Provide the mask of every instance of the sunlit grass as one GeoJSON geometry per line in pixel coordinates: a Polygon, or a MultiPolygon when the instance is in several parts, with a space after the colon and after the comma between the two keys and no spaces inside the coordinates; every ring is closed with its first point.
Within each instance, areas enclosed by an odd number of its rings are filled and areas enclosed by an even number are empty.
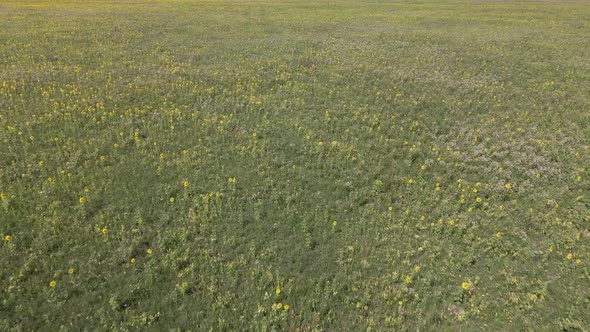
{"type": "Polygon", "coordinates": [[[169,330],[516,330],[585,331],[590,325],[590,224],[590,96],[590,8],[585,1],[526,2],[468,1],[394,2],[310,1],[160,1],[145,2],[69,1],[5,1],[0,4],[0,236],[0,330],[169,330]]]}

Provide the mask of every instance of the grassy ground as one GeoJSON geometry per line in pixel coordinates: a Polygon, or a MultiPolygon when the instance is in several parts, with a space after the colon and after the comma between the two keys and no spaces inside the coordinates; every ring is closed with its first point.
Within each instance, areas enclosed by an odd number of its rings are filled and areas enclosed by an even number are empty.
{"type": "Polygon", "coordinates": [[[409,1],[182,1],[116,2],[101,1],[1,1],[0,9],[0,330],[175,330],[513,330],[582,331],[590,328],[590,16],[588,1],[409,1]]]}

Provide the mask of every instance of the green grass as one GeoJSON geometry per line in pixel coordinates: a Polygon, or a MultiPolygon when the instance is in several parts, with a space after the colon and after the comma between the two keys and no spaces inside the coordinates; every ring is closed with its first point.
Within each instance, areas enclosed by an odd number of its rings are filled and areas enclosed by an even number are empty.
{"type": "Polygon", "coordinates": [[[0,195],[0,330],[406,330],[587,331],[590,327],[590,38],[590,7],[586,1],[248,1],[161,1],[146,2],[76,1],[1,1],[0,6],[0,195]]]}

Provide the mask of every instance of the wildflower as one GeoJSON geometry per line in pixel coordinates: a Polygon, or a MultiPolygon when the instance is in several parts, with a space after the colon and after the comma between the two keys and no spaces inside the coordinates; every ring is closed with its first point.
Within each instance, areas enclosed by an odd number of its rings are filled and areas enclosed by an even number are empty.
{"type": "Polygon", "coordinates": [[[454,225],[455,224],[455,220],[453,219],[452,218],[449,222],[450,225],[454,225]]]}
{"type": "Polygon", "coordinates": [[[581,176],[577,176],[576,179],[578,182],[581,182],[581,178],[582,180],[581,176]]]}
{"type": "Polygon", "coordinates": [[[118,148],[119,146],[120,145],[116,143],[112,146],[115,148],[118,148]]]}
{"type": "Polygon", "coordinates": [[[275,291],[275,292],[277,295],[280,294],[281,290],[280,286],[279,288],[278,286],[275,291]]]}
{"type": "Polygon", "coordinates": [[[389,211],[392,211],[393,209],[392,205],[391,207],[390,205],[388,208],[389,211]]]}
{"type": "Polygon", "coordinates": [[[68,270],[68,274],[73,274],[75,271],[75,269],[73,268],[69,268],[68,270]]]}
{"type": "Polygon", "coordinates": [[[277,305],[277,309],[280,309],[278,310],[282,309],[283,306],[282,303],[278,303],[277,305]]]}
{"type": "Polygon", "coordinates": [[[409,276],[408,275],[405,279],[405,282],[409,284],[410,283],[412,282],[412,278],[409,276]]]}
{"type": "Polygon", "coordinates": [[[80,203],[83,204],[86,202],[86,198],[84,197],[80,197],[79,200],[80,203]]]}
{"type": "Polygon", "coordinates": [[[337,221],[335,219],[332,223],[333,226],[336,226],[337,225],[337,221]]]}
{"type": "Polygon", "coordinates": [[[505,186],[506,189],[511,189],[511,184],[510,183],[506,183],[505,186]]]}
{"type": "Polygon", "coordinates": [[[174,203],[175,202],[175,198],[174,197],[170,197],[169,201],[171,202],[169,203],[174,203]]]}
{"type": "Polygon", "coordinates": [[[108,233],[108,229],[109,228],[105,227],[101,230],[103,235],[106,235],[108,233]]]}
{"type": "Polygon", "coordinates": [[[426,166],[424,165],[422,165],[420,169],[423,171],[426,170],[426,166]]]}
{"type": "Polygon", "coordinates": [[[182,181],[184,182],[182,183],[185,188],[189,186],[189,182],[185,180],[186,181],[182,181]]]}
{"type": "Polygon", "coordinates": [[[462,283],[462,287],[464,290],[468,290],[471,286],[469,282],[467,281],[463,281],[462,283]]]}
{"type": "Polygon", "coordinates": [[[4,238],[5,241],[12,241],[12,239],[13,239],[11,235],[5,235],[4,238]]]}
{"type": "Polygon", "coordinates": [[[102,161],[104,161],[106,157],[103,155],[102,155],[98,158],[102,161]]]}
{"type": "Polygon", "coordinates": [[[53,288],[56,286],[56,282],[57,281],[54,280],[50,281],[49,285],[52,289],[53,288]]]}
{"type": "Polygon", "coordinates": [[[286,303],[283,307],[286,312],[289,308],[289,305],[287,304],[286,303]]]}
{"type": "Polygon", "coordinates": [[[253,132],[252,135],[254,137],[258,136],[257,135],[256,132],[253,132]]]}
{"type": "Polygon", "coordinates": [[[4,193],[0,193],[0,199],[1,201],[5,201],[7,198],[7,197],[4,193]]]}
{"type": "Polygon", "coordinates": [[[572,253],[568,253],[567,258],[569,260],[571,260],[573,258],[573,254],[572,253]]]}
{"type": "Polygon", "coordinates": [[[398,301],[398,305],[401,306],[403,305],[403,301],[399,300],[401,301],[398,301]]]}
{"type": "Polygon", "coordinates": [[[420,270],[420,266],[416,265],[414,269],[417,274],[420,270]]]}
{"type": "Polygon", "coordinates": [[[482,200],[481,197],[477,197],[476,200],[478,203],[481,203],[482,200]]]}
{"type": "Polygon", "coordinates": [[[530,298],[531,301],[536,302],[537,298],[537,295],[535,294],[531,294],[529,298],[530,298]]]}
{"type": "Polygon", "coordinates": [[[415,181],[413,179],[409,179],[408,182],[410,184],[411,184],[415,181]]]}
{"type": "Polygon", "coordinates": [[[136,263],[136,258],[134,257],[133,256],[130,260],[130,261],[132,264],[136,263]]]}
{"type": "Polygon", "coordinates": [[[236,178],[234,177],[230,177],[229,179],[228,177],[228,182],[231,183],[236,183],[236,178]]]}
{"type": "Polygon", "coordinates": [[[580,260],[579,258],[575,260],[576,264],[580,264],[581,262],[581,258],[580,260]]]}
{"type": "Polygon", "coordinates": [[[553,246],[550,246],[548,250],[551,254],[554,250],[553,246]]]}
{"type": "Polygon", "coordinates": [[[147,254],[151,255],[153,252],[154,251],[150,248],[149,248],[146,250],[147,254]]]}
{"type": "Polygon", "coordinates": [[[498,238],[499,238],[503,235],[502,234],[501,232],[497,232],[495,236],[498,238]]]}
{"type": "Polygon", "coordinates": [[[187,288],[188,287],[188,283],[186,282],[182,282],[181,287],[183,288],[187,288]]]}

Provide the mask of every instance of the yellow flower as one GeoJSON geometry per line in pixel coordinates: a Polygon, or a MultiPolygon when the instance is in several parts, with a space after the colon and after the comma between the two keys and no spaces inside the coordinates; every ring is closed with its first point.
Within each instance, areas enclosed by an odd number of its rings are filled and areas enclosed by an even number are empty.
{"type": "Polygon", "coordinates": [[[68,274],[73,274],[75,271],[75,269],[73,268],[69,268],[68,270],[68,274]]]}
{"type": "Polygon", "coordinates": [[[423,171],[426,170],[426,166],[424,165],[422,165],[420,169],[423,171]]]}
{"type": "Polygon", "coordinates": [[[390,205],[388,208],[389,211],[392,211],[393,209],[392,205],[391,207],[390,205]]]}
{"type": "Polygon", "coordinates": [[[531,294],[530,296],[530,300],[534,302],[536,302],[537,298],[537,295],[535,294],[531,294]]]}
{"type": "Polygon", "coordinates": [[[333,226],[336,226],[337,225],[337,221],[335,219],[332,223],[333,226]]]}
{"type": "Polygon", "coordinates": [[[278,303],[277,305],[277,309],[281,309],[283,307],[282,303],[278,303]]]}
{"type": "Polygon", "coordinates": [[[56,282],[57,281],[54,280],[50,281],[49,286],[53,288],[54,287],[56,286],[56,282]]]}
{"type": "Polygon", "coordinates": [[[481,203],[482,199],[479,197],[477,197],[476,200],[478,203],[481,203]]]}
{"type": "Polygon", "coordinates": [[[4,193],[0,193],[0,200],[4,201],[8,198],[7,197],[4,193]]]}
{"type": "Polygon", "coordinates": [[[408,275],[405,279],[405,282],[409,284],[410,283],[412,282],[412,278],[409,276],[408,275]]]}
{"type": "Polygon", "coordinates": [[[470,287],[471,286],[469,282],[467,281],[463,281],[462,286],[462,287],[464,290],[468,290],[470,287]]]}
{"type": "Polygon", "coordinates": [[[154,251],[150,248],[149,248],[146,250],[147,254],[151,255],[153,252],[154,251]]]}
{"type": "Polygon", "coordinates": [[[170,197],[169,201],[171,202],[169,203],[174,203],[175,202],[175,198],[174,197],[170,197]]]}
{"type": "Polygon", "coordinates": [[[581,262],[581,258],[580,260],[579,258],[575,260],[576,264],[580,264],[581,262]]]}
{"type": "Polygon", "coordinates": [[[102,155],[98,158],[102,161],[104,161],[106,157],[103,155],[102,155]]]}
{"type": "Polygon", "coordinates": [[[450,225],[454,225],[455,224],[455,220],[453,219],[452,218],[449,222],[450,225]]]}
{"type": "Polygon", "coordinates": [[[408,182],[410,184],[411,184],[415,181],[413,179],[409,179],[408,182]]]}
{"type": "Polygon", "coordinates": [[[420,270],[420,266],[416,265],[414,269],[417,274],[420,270]]]}
{"type": "Polygon", "coordinates": [[[188,187],[189,186],[189,182],[185,180],[186,181],[182,181],[184,182],[182,183],[184,187],[188,187]]]}
{"type": "Polygon", "coordinates": [[[229,179],[228,177],[228,182],[231,183],[236,183],[236,178],[234,177],[230,177],[229,179]]]}
{"type": "Polygon", "coordinates": [[[287,311],[289,309],[289,305],[287,304],[286,304],[283,306],[285,311],[287,311]]]}
{"type": "Polygon", "coordinates": [[[4,238],[5,241],[12,241],[12,239],[13,239],[11,235],[5,235],[4,238]]]}
{"type": "Polygon", "coordinates": [[[401,301],[398,301],[399,306],[402,306],[403,305],[403,301],[399,300],[401,301]]]}
{"type": "Polygon", "coordinates": [[[499,238],[503,235],[502,234],[501,232],[497,232],[495,236],[498,238],[499,238]]]}
{"type": "Polygon", "coordinates": [[[550,253],[554,251],[554,250],[553,246],[550,246],[548,250],[550,253]]]}
{"type": "Polygon", "coordinates": [[[86,198],[84,197],[80,197],[79,200],[80,203],[83,204],[86,202],[86,198]]]}
{"type": "Polygon", "coordinates": [[[511,189],[511,184],[510,183],[506,183],[505,186],[506,189],[511,189]]]}
{"type": "Polygon", "coordinates": [[[275,292],[277,295],[280,294],[281,290],[280,286],[279,288],[278,286],[275,291],[275,292]]]}
{"type": "Polygon", "coordinates": [[[183,288],[187,288],[188,287],[188,283],[186,282],[182,282],[181,287],[183,288]]]}
{"type": "Polygon", "coordinates": [[[136,258],[134,257],[133,256],[130,260],[130,261],[132,264],[136,263],[136,258]]]}
{"type": "Polygon", "coordinates": [[[571,260],[573,258],[573,254],[572,253],[568,253],[567,258],[569,260],[571,260]]]}
{"type": "Polygon", "coordinates": [[[105,227],[102,229],[102,232],[105,236],[108,232],[108,228],[105,227]]]}

